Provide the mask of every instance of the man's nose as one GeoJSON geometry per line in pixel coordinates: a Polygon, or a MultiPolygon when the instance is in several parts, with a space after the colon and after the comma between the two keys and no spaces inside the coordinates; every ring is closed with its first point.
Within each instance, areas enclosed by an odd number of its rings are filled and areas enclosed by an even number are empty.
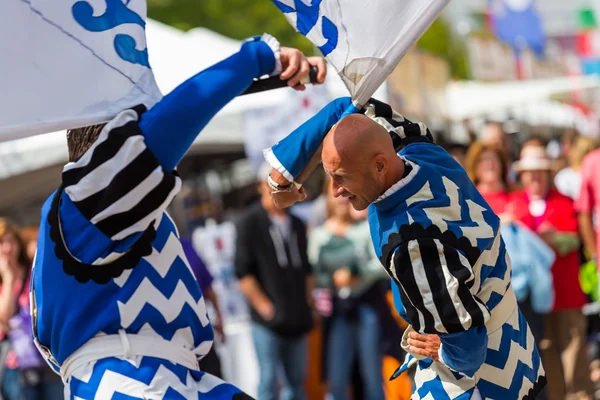
{"type": "Polygon", "coordinates": [[[345,190],[344,189],[342,186],[337,184],[333,181],[332,182],[332,192],[333,196],[337,198],[338,197],[343,194],[345,190]]]}

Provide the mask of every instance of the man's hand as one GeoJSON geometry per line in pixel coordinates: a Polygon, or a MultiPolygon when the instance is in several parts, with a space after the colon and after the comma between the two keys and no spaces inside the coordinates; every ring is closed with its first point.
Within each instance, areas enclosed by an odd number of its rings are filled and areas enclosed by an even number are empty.
{"type": "Polygon", "coordinates": [[[261,317],[266,321],[270,321],[274,318],[275,314],[275,309],[273,303],[269,301],[263,301],[257,305],[256,310],[261,317]]]}
{"type": "Polygon", "coordinates": [[[409,337],[407,341],[409,345],[409,352],[413,354],[420,355],[424,356],[431,359],[435,361],[439,361],[439,357],[438,352],[441,346],[441,342],[438,335],[432,334],[427,335],[423,335],[415,331],[409,333],[409,337]]]}
{"type": "MultiPolygon", "coordinates": [[[[271,193],[271,197],[274,204],[279,208],[286,208],[298,202],[305,200],[307,196],[303,188],[297,189],[294,184],[291,191],[287,192],[271,193]]],[[[289,185],[290,183],[278,170],[273,169],[270,175],[273,180],[280,185],[285,186],[289,185]]]]}
{"type": "Polygon", "coordinates": [[[280,58],[283,70],[280,76],[280,80],[288,80],[288,86],[301,91],[306,89],[305,85],[299,83],[309,75],[310,67],[315,65],[318,69],[317,77],[318,83],[323,83],[326,76],[326,65],[324,59],[321,57],[307,57],[300,51],[294,48],[282,47],[280,49],[280,58]]]}
{"type": "Polygon", "coordinates": [[[350,269],[346,267],[338,269],[334,272],[333,277],[333,283],[337,288],[348,287],[352,286],[353,282],[352,275],[350,269]]]}

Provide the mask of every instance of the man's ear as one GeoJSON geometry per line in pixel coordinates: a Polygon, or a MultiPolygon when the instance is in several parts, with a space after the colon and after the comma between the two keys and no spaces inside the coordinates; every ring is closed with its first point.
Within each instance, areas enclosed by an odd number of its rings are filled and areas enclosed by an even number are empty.
{"type": "Polygon", "coordinates": [[[377,174],[381,176],[386,174],[389,167],[389,164],[387,158],[383,155],[377,155],[374,160],[374,164],[377,174]]]}

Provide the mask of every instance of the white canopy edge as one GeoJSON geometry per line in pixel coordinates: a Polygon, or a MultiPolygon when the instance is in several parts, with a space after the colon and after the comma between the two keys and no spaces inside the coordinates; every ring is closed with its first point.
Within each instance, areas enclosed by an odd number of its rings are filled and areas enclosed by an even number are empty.
{"type": "Polygon", "coordinates": [[[546,79],[522,81],[514,81],[495,83],[488,83],[463,81],[450,83],[446,89],[447,117],[454,121],[460,121],[465,119],[478,117],[505,110],[515,110],[518,114],[523,107],[531,108],[534,103],[547,102],[551,96],[580,90],[600,88],[600,79],[595,76],[581,76],[579,77],[562,77],[546,79]]]}

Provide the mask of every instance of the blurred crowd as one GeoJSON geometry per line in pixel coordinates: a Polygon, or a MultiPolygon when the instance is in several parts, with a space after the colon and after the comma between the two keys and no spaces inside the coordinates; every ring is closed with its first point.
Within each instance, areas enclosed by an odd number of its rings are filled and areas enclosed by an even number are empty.
{"type": "MultiPolygon", "coordinates": [[[[258,200],[240,213],[235,223],[223,220],[223,209],[217,208],[213,219],[182,242],[190,265],[211,308],[210,316],[219,341],[227,340],[222,325],[242,308],[249,308],[252,339],[259,370],[258,400],[347,399],[409,399],[412,387],[409,375],[387,381],[404,357],[399,342],[406,325],[393,310],[389,280],[373,250],[365,212],[356,212],[345,197],[333,197],[326,179],[321,194],[313,203],[307,219],[272,205],[266,167],[258,173],[258,200]]],[[[600,380],[600,320],[597,309],[589,306],[598,300],[597,256],[600,244],[595,212],[600,206],[600,154],[596,140],[567,131],[557,138],[519,138],[504,132],[502,123],[488,122],[470,144],[443,144],[464,168],[502,223],[503,240],[512,261],[512,285],[540,350],[548,378],[547,399],[593,399],[600,380]]],[[[62,382],[39,356],[29,333],[31,329],[28,288],[37,234],[36,227],[19,228],[2,219],[0,223],[0,378],[2,399],[62,399],[62,382]]],[[[220,355],[213,350],[202,362],[201,368],[222,377],[220,355]]]]}
{"type": "Polygon", "coordinates": [[[548,380],[545,396],[549,399],[593,399],[595,394],[594,385],[600,382],[600,363],[596,340],[598,329],[597,314],[584,315],[584,306],[596,300],[598,295],[596,262],[598,251],[594,215],[600,204],[600,176],[596,165],[600,159],[600,151],[595,140],[567,130],[561,137],[549,140],[533,137],[524,139],[520,145],[504,132],[500,123],[490,122],[483,127],[479,139],[455,155],[490,206],[500,218],[504,243],[513,263],[511,281],[521,309],[530,326],[541,353],[548,380]],[[548,150],[553,150],[555,156],[550,158],[548,150]]]}
{"type": "Polygon", "coordinates": [[[31,335],[32,325],[30,314],[30,306],[29,285],[33,260],[35,255],[38,229],[34,227],[19,228],[4,219],[0,219],[0,380],[1,398],[8,400],[56,400],[63,399],[63,385],[60,378],[46,363],[36,348],[31,335]]]}

